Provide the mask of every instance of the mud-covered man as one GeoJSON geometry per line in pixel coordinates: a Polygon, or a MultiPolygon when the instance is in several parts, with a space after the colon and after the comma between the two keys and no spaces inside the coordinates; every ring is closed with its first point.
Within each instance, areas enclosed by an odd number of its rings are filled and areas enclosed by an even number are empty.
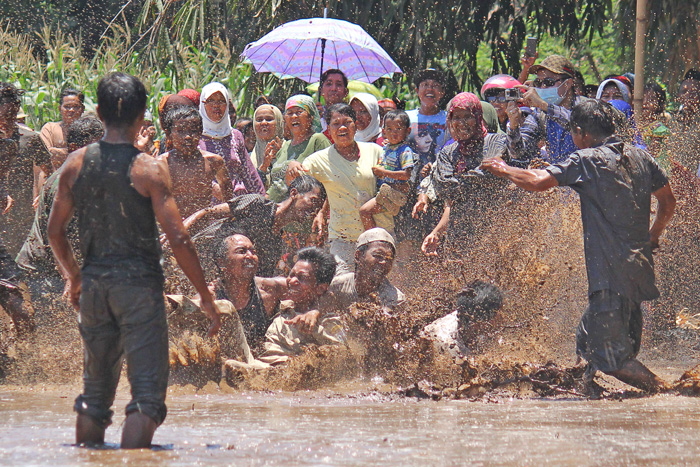
{"type": "MultiPolygon", "coordinates": [[[[8,189],[9,178],[19,159],[28,160],[35,158],[37,163],[41,160],[42,167],[50,173],[52,171],[48,152],[36,133],[20,128],[16,122],[17,115],[20,108],[22,91],[16,88],[12,84],[0,82],[0,207],[3,215],[7,214],[13,205],[13,199],[10,195],[8,189]]],[[[24,285],[20,283],[21,272],[8,252],[4,241],[0,237],[0,304],[10,316],[17,331],[20,335],[25,333],[33,328],[33,310],[30,303],[24,299],[22,291],[24,285]]],[[[21,230],[24,225],[14,226],[16,230],[21,230]]],[[[27,184],[31,188],[31,180],[27,179],[27,184]]],[[[29,162],[30,170],[33,163],[29,162]]]]}
{"type": "Polygon", "coordinates": [[[80,314],[80,331],[85,346],[84,389],[74,406],[77,413],[76,443],[104,443],[105,428],[111,423],[112,411],[122,360],[126,359],[133,400],[127,406],[121,442],[121,448],[149,447],[154,433],[166,416],[165,397],[169,370],[168,351],[168,334],[163,293],[164,279],[160,263],[161,255],[156,219],[168,238],[173,252],[184,273],[193,283],[202,300],[202,310],[212,321],[210,335],[215,334],[220,326],[220,317],[216,310],[195,250],[184,226],[173,196],[166,165],[132,146],[143,122],[147,97],[144,85],[135,77],[122,73],[114,73],[102,78],[97,87],[97,112],[106,127],[103,140],[69,155],[61,175],[48,226],[50,245],[69,283],[71,301],[80,314]],[[84,261],[81,271],[66,237],[66,228],[76,210],[81,250],[84,261]]]}
{"type": "Polygon", "coordinates": [[[660,236],[674,213],[675,199],[665,174],[649,154],[612,136],[615,131],[612,112],[608,104],[593,100],[586,100],[572,108],[570,122],[571,133],[575,143],[581,149],[573,153],[570,158],[541,170],[527,170],[508,166],[499,157],[484,161],[482,167],[494,174],[509,180],[527,191],[543,191],[556,186],[570,186],[580,194],[586,262],[589,286],[589,305],[582,317],[577,330],[577,354],[588,361],[590,382],[597,369],[635,387],[652,392],[665,389],[665,383],[636,358],[641,344],[642,324],[641,302],[658,298],[653,267],[652,250],[658,248],[660,236]],[[652,195],[658,202],[656,217],[650,230],[649,223],[652,195]]]}

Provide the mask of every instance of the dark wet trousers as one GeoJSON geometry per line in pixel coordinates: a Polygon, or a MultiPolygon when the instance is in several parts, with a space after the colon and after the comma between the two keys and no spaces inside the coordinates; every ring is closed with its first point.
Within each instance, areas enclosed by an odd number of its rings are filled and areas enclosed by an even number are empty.
{"type": "Polygon", "coordinates": [[[594,369],[604,372],[613,372],[621,369],[625,362],[636,357],[640,349],[643,323],[641,304],[630,300],[623,296],[611,290],[601,290],[593,293],[589,296],[589,305],[582,317],[576,332],[577,354],[587,360],[594,369]]]}
{"type": "Polygon", "coordinates": [[[76,412],[90,416],[99,426],[105,428],[110,424],[113,413],[111,409],[114,400],[123,360],[126,360],[128,377],[131,387],[132,401],[126,406],[126,415],[138,411],[154,420],[158,426],[162,423],[167,413],[165,401],[169,373],[168,350],[168,332],[162,286],[158,284],[135,285],[118,281],[83,276],[80,303],[80,330],[84,343],[84,392],[76,399],[75,408],[76,412]]]}

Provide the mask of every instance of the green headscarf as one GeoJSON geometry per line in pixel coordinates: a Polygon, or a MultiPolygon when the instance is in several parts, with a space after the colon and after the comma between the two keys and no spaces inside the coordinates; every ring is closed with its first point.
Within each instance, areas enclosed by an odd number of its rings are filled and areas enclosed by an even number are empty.
{"type": "Polygon", "coordinates": [[[312,117],[312,129],[314,133],[318,133],[322,131],[321,120],[314,100],[310,96],[304,95],[294,95],[287,100],[285,107],[285,111],[291,107],[299,107],[308,112],[312,117]]]}

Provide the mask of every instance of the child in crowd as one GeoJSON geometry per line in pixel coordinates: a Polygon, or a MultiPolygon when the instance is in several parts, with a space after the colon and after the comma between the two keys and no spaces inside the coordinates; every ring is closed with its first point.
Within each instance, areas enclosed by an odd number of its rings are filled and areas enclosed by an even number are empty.
{"type": "Polygon", "coordinates": [[[202,119],[197,109],[190,107],[179,107],[170,111],[166,119],[167,124],[164,129],[167,139],[171,142],[173,149],[167,153],[158,156],[157,159],[166,161],[172,182],[172,192],[182,216],[187,217],[197,211],[210,205],[212,197],[220,197],[225,200],[233,197],[232,184],[222,156],[198,149],[198,144],[202,134],[202,119]],[[213,184],[214,179],[217,183],[213,184]]]}
{"type": "Polygon", "coordinates": [[[396,216],[402,206],[406,204],[409,187],[407,182],[410,178],[415,162],[415,155],[405,140],[411,132],[410,119],[405,111],[393,110],[385,114],[383,128],[383,138],[389,143],[384,146],[384,154],[378,165],[373,167],[373,173],[378,179],[378,189],[376,197],[369,200],[360,208],[360,215],[365,231],[376,227],[373,215],[388,211],[392,216],[396,216]]]}

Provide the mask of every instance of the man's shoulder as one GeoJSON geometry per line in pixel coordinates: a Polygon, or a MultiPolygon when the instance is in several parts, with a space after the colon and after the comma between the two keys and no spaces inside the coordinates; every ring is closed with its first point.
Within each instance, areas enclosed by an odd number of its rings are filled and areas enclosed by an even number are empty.
{"type": "Polygon", "coordinates": [[[405,301],[405,296],[401,290],[396,287],[386,278],[385,280],[381,285],[378,291],[378,295],[382,303],[382,305],[390,307],[397,306],[405,301]]]}
{"type": "Polygon", "coordinates": [[[334,292],[347,292],[349,288],[354,288],[355,280],[355,272],[349,272],[336,275],[333,279],[329,287],[329,291],[334,292]]]}
{"type": "Polygon", "coordinates": [[[266,212],[276,207],[277,203],[267,198],[263,195],[255,193],[247,194],[235,196],[228,201],[230,211],[232,216],[239,212],[245,211],[252,214],[251,211],[263,210],[266,212]]]}

